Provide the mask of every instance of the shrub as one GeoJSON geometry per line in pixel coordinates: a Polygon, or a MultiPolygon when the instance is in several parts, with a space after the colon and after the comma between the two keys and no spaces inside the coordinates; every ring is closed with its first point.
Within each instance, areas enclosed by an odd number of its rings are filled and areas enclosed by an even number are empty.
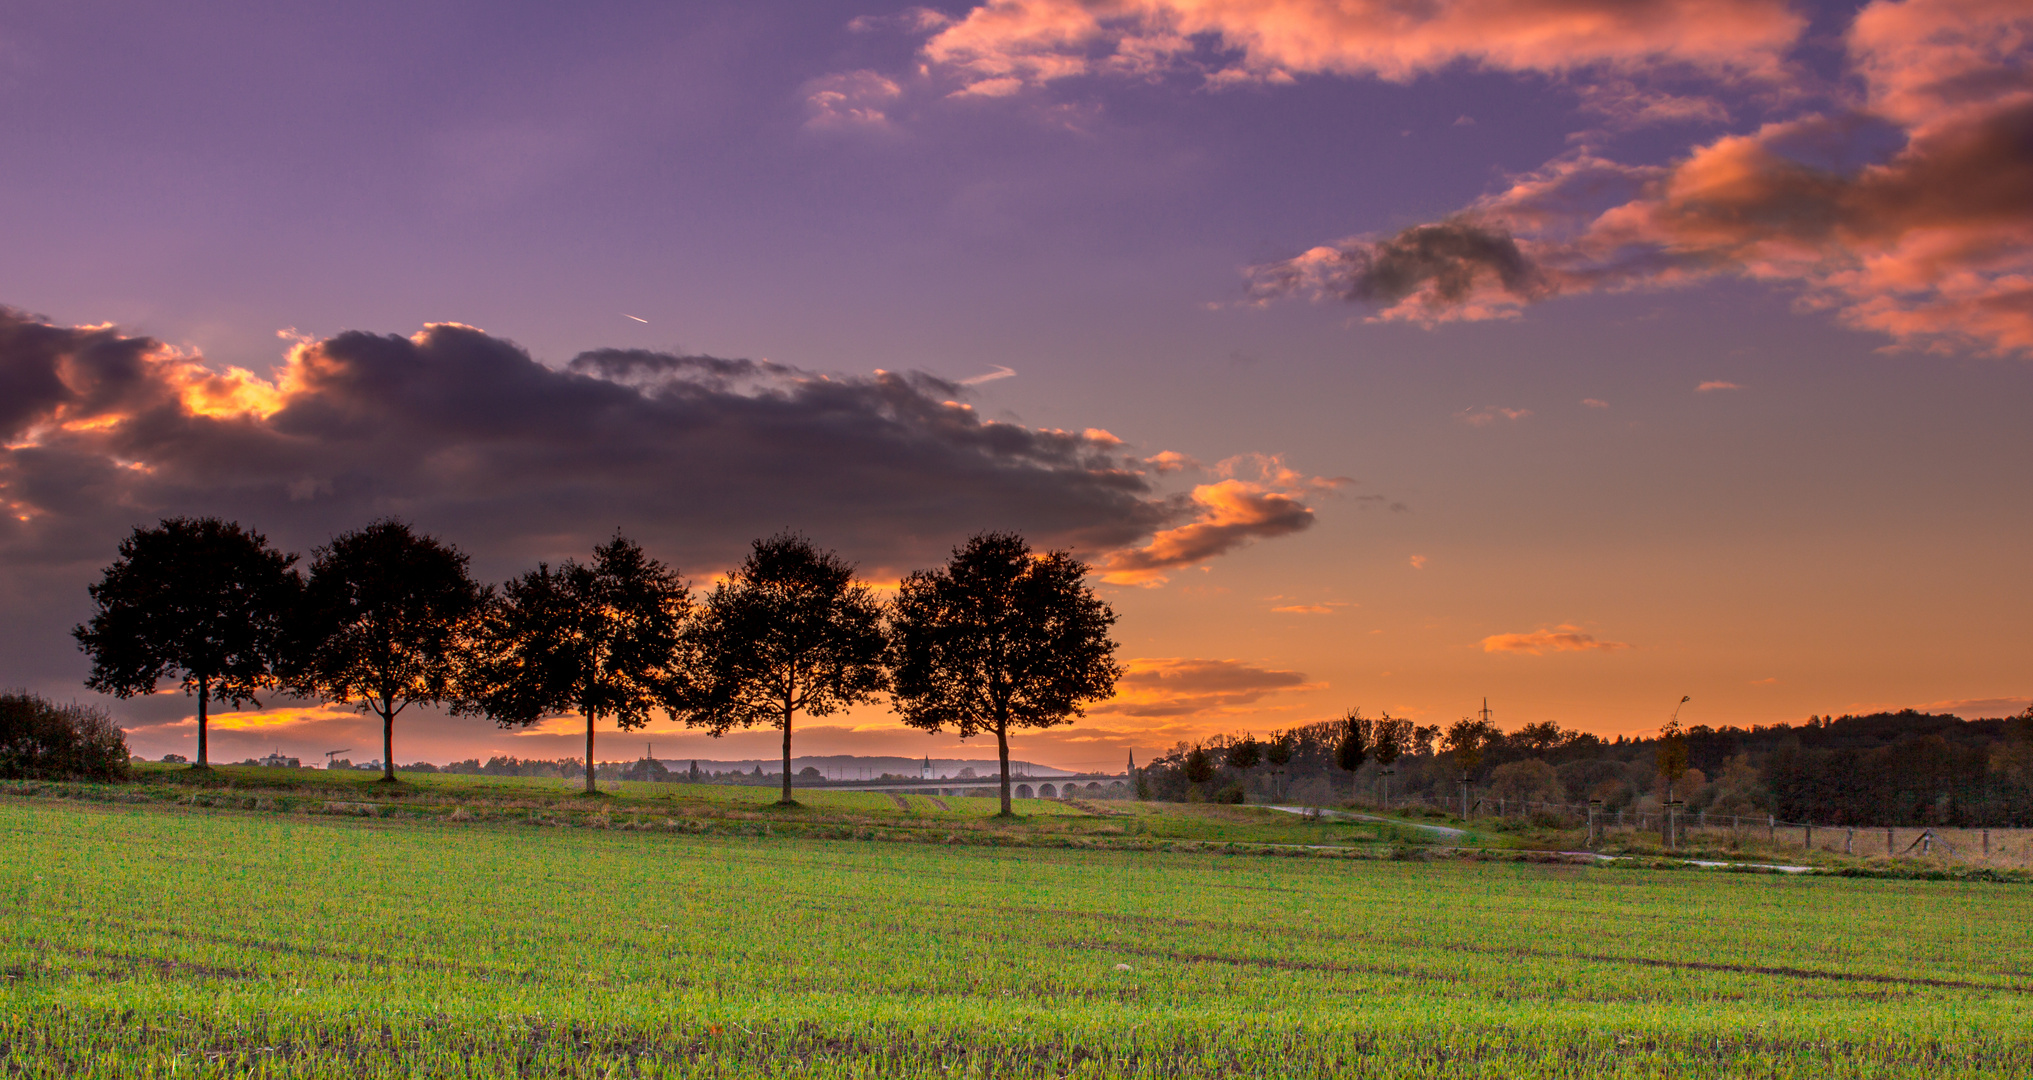
{"type": "Polygon", "coordinates": [[[57,706],[35,695],[20,692],[0,694],[0,777],[15,779],[85,778],[107,780],[122,779],[128,774],[129,751],[122,732],[102,709],[80,705],[57,706]]]}

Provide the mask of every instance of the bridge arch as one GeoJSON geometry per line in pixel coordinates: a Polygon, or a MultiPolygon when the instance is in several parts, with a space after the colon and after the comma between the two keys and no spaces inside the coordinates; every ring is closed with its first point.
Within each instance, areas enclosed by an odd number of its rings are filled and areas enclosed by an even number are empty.
{"type": "Polygon", "coordinates": [[[1033,792],[1028,784],[1017,784],[1013,793],[1015,797],[1028,799],[1033,797],[1033,792]]]}
{"type": "Polygon", "coordinates": [[[1039,787],[1038,792],[1039,797],[1044,798],[1057,798],[1057,792],[1053,784],[1049,783],[1044,783],[1039,787]]]}

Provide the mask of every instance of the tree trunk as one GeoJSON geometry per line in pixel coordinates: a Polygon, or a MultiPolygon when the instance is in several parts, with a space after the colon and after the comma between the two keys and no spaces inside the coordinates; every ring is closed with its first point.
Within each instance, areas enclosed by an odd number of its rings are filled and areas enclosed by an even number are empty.
{"type": "Polygon", "coordinates": [[[198,742],[196,766],[200,768],[208,768],[208,719],[207,710],[209,691],[209,679],[201,677],[199,681],[198,708],[198,742]]]}
{"type": "Polygon", "coordinates": [[[998,744],[1000,764],[1000,786],[1001,816],[1012,816],[1010,768],[1006,729],[1006,722],[997,725],[998,744]]]}
{"type": "Polygon", "coordinates": [[[392,749],[392,732],[394,716],[393,710],[384,706],[381,712],[384,722],[384,781],[392,783],[396,781],[392,749]]]}
{"type": "Polygon", "coordinates": [[[586,759],[585,763],[586,781],[586,794],[597,794],[596,767],[594,763],[595,743],[595,719],[592,710],[586,710],[586,759]]]}
{"type": "Polygon", "coordinates": [[[793,709],[787,704],[783,711],[783,735],[782,752],[783,772],[781,790],[781,803],[788,805],[794,801],[792,795],[791,753],[792,741],[793,709]]]}

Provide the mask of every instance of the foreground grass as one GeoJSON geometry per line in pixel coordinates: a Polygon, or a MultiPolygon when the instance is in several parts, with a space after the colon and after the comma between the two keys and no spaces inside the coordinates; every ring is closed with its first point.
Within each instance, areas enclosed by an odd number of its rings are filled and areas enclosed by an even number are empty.
{"type": "Polygon", "coordinates": [[[0,940],[0,1074],[26,1076],[1503,1076],[2022,1076],[2033,1072],[2033,888],[1985,884],[1800,878],[1494,863],[1399,863],[707,836],[141,806],[120,807],[0,798],[0,940]]]}

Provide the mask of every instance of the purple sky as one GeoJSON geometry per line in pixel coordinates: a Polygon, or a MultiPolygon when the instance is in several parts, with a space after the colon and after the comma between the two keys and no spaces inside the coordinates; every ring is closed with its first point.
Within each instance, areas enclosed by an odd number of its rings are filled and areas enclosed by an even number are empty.
{"type": "MultiPolygon", "coordinates": [[[[1505,725],[1546,719],[1601,732],[1653,730],[1683,693],[1691,722],[1750,723],[1908,704],[1997,716],[2028,704],[2033,368],[2033,20],[2022,4],[1963,0],[1804,5],[1765,0],[1443,0],[1410,17],[1382,3],[1214,0],[962,5],[85,5],[29,2],[0,12],[0,305],[0,394],[13,395],[0,490],[15,513],[0,533],[0,682],[72,698],[86,667],[64,631],[88,613],[84,589],[127,529],[173,512],[236,515],[300,552],[379,513],[399,513],[467,548],[490,578],[586,549],[621,523],[698,581],[734,562],[746,537],[796,525],[890,581],[982,527],[1018,527],[1105,565],[1133,678],[1120,702],[1019,752],[1081,764],[1217,730],[1267,730],[1362,707],[1446,722],[1490,700],[1505,725]],[[678,363],[655,388],[578,357],[601,348],[771,362],[723,386],[678,363]],[[96,348],[150,358],[90,403],[77,358],[96,348]],[[223,405],[194,406],[200,370],[246,369],[223,405]],[[447,321],[480,328],[373,346],[342,331],[406,337],[447,321]],[[21,390],[56,370],[69,397],[21,390]],[[147,407],[179,417],[141,431],[147,407]]],[[[572,753],[569,737],[425,717],[402,733],[417,757],[572,753]]],[[[219,736],[222,757],[277,745],[312,753],[358,724],[334,711],[264,713],[219,736]]],[[[801,751],[953,754],[957,743],[896,730],[880,708],[824,722],[801,751]]],[[[180,694],[113,706],[151,756],[190,743],[180,694]]],[[[672,754],[736,758],[769,742],[670,734],[672,754]]]]}

